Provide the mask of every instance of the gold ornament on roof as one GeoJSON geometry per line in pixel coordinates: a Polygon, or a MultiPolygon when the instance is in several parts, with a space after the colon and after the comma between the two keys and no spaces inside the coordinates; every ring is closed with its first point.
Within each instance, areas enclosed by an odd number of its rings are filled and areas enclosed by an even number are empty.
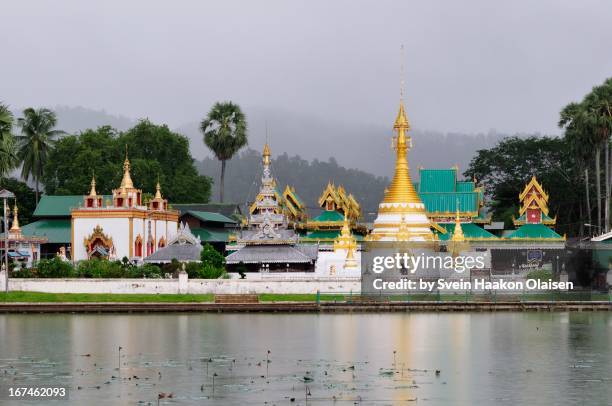
{"type": "Polygon", "coordinates": [[[465,238],[461,225],[459,213],[459,208],[457,207],[456,213],[455,226],[454,231],[452,237],[452,241],[455,241],[460,242],[465,241],[465,238]]]}
{"type": "Polygon", "coordinates": [[[93,196],[92,197],[97,195],[96,189],[96,185],[95,176],[92,176],[91,184],[91,188],[90,191],[89,196],[93,196]]]}
{"type": "Polygon", "coordinates": [[[265,166],[269,166],[270,165],[270,161],[271,151],[269,146],[267,142],[266,143],[264,146],[263,151],[262,157],[263,155],[263,163],[265,166]]]}
{"type": "Polygon", "coordinates": [[[356,249],[356,239],[352,234],[350,225],[349,220],[349,212],[344,215],[343,225],[341,231],[340,236],[334,240],[334,251],[342,250],[342,249],[350,251],[356,249]]]}
{"type": "Polygon", "coordinates": [[[162,199],[161,191],[161,187],[159,181],[158,181],[156,185],[156,191],[154,199],[162,199]]]}
{"type": "Polygon", "coordinates": [[[124,190],[129,189],[133,189],[134,187],[130,174],[130,163],[128,158],[128,154],[127,143],[126,145],[126,149],[125,158],[123,166],[123,170],[124,170],[122,181],[120,187],[120,188],[124,190]]]}
{"type": "Polygon", "coordinates": [[[14,207],[14,212],[13,223],[10,229],[10,231],[15,232],[19,232],[20,230],[19,222],[18,217],[18,207],[15,198],[14,207]]]}

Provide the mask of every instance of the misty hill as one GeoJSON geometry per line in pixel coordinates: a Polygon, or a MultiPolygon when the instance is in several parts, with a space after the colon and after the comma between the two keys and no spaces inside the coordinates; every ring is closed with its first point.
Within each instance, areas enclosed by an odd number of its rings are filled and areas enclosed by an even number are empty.
{"type": "Polygon", "coordinates": [[[136,125],[137,120],[118,115],[114,115],[102,110],[95,110],[82,107],[57,106],[51,109],[56,113],[58,120],[57,128],[69,133],[76,133],[90,128],[94,129],[101,126],[108,125],[120,131],[124,131],[136,125]]]}
{"type": "MultiPolygon", "coordinates": [[[[337,185],[343,185],[348,192],[353,194],[361,205],[364,213],[376,211],[378,204],[389,181],[387,178],[378,177],[360,170],[343,168],[332,158],[327,161],[314,160],[310,162],[298,156],[291,156],[284,153],[273,158],[271,167],[273,175],[278,183],[278,188],[281,193],[287,184],[292,185],[307,207],[313,211],[318,208],[317,200],[329,181],[333,182],[337,185]]],[[[225,179],[225,190],[226,200],[244,205],[253,201],[259,189],[260,179],[262,173],[261,152],[248,149],[243,151],[227,163],[225,179]]],[[[220,170],[220,164],[218,160],[211,158],[207,158],[195,164],[201,174],[213,177],[215,183],[212,200],[218,200],[218,182],[220,170]]]]}
{"type": "MultiPolygon", "coordinates": [[[[266,140],[266,128],[268,128],[269,140],[273,153],[282,153],[297,154],[304,159],[327,161],[331,156],[341,165],[348,168],[356,168],[380,176],[391,176],[393,169],[393,152],[391,148],[392,122],[394,117],[390,117],[389,125],[371,125],[361,124],[359,118],[349,122],[329,120],[324,118],[253,108],[245,108],[248,122],[249,147],[260,151],[266,140]]],[[[410,152],[409,160],[411,167],[443,168],[458,165],[462,173],[477,150],[492,147],[506,135],[494,133],[471,135],[454,133],[444,134],[440,132],[417,130],[411,132],[414,147],[410,152]]],[[[192,152],[196,159],[212,155],[203,142],[196,122],[178,127],[177,131],[185,135],[190,139],[192,152]]]]}

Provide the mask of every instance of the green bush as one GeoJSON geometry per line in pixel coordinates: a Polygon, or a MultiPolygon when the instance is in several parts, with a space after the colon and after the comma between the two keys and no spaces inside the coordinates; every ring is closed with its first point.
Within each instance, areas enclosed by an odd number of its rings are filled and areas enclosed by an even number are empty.
{"type": "Polygon", "coordinates": [[[181,268],[182,265],[177,259],[173,258],[171,262],[162,265],[162,273],[164,274],[168,273],[173,275],[173,277],[176,277],[181,268]]]}
{"type": "Polygon", "coordinates": [[[227,274],[224,269],[225,268],[221,268],[215,267],[209,264],[207,264],[202,267],[199,272],[198,277],[202,279],[217,279],[222,277],[227,274]]]}
{"type": "Polygon", "coordinates": [[[551,271],[540,269],[541,270],[536,270],[532,271],[527,274],[527,279],[531,279],[544,281],[548,281],[549,279],[553,279],[553,275],[551,271]]]}
{"type": "Polygon", "coordinates": [[[202,264],[197,262],[190,262],[185,264],[185,270],[188,275],[189,278],[198,278],[201,270],[202,268],[202,264]]]}
{"type": "Polygon", "coordinates": [[[36,270],[36,274],[41,278],[52,278],[75,277],[76,273],[74,268],[71,263],[64,261],[58,257],[54,257],[53,259],[47,260],[41,260],[37,265],[36,270]]]}
{"type": "Polygon", "coordinates": [[[151,264],[145,264],[139,267],[132,265],[126,273],[126,277],[131,278],[162,278],[162,272],[161,268],[155,265],[151,264]]]}
{"type": "Polygon", "coordinates": [[[33,278],[37,277],[37,276],[33,269],[27,268],[21,268],[21,269],[11,272],[11,277],[14,278],[33,278]]]}
{"type": "Polygon", "coordinates": [[[223,268],[225,264],[225,259],[223,255],[216,250],[215,250],[213,246],[207,243],[203,247],[201,254],[201,262],[204,267],[209,266],[216,268],[223,268]]]}
{"type": "Polygon", "coordinates": [[[78,263],[77,271],[78,277],[91,278],[119,278],[124,277],[125,274],[123,264],[119,261],[110,261],[102,259],[92,259],[90,260],[85,260],[78,263]]]}

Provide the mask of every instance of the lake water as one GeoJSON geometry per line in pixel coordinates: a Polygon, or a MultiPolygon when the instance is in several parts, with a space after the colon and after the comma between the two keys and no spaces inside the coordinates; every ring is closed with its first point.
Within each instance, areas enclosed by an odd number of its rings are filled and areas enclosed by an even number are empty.
{"type": "MultiPolygon", "coordinates": [[[[45,404],[100,405],[158,404],[158,393],[173,393],[172,399],[161,399],[159,404],[262,405],[413,405],[603,405],[612,403],[612,314],[603,313],[509,313],[317,314],[266,314],[0,315],[0,385],[61,385],[70,387],[70,399],[45,404]]],[[[0,404],[20,404],[0,400],[0,404]]]]}

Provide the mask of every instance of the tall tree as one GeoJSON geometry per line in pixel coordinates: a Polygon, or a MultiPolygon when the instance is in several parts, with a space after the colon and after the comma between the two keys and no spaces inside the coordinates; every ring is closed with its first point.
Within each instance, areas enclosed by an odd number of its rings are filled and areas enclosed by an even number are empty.
{"type": "MultiPolygon", "coordinates": [[[[579,172],[584,174],[584,179],[586,206],[586,211],[588,223],[592,227],[592,212],[590,200],[590,181],[589,170],[592,159],[592,153],[595,141],[588,123],[585,111],[582,104],[573,102],[569,104],[562,109],[560,113],[559,127],[565,128],[565,139],[570,149],[570,153],[575,160],[579,172]]],[[[584,222],[581,222],[581,237],[584,222]]]]}
{"type": "Polygon", "coordinates": [[[477,155],[472,160],[464,176],[471,178],[476,177],[484,186],[486,195],[494,199],[492,205],[493,219],[505,221],[507,228],[512,226],[512,217],[518,213],[518,195],[534,174],[550,195],[549,206],[552,215],[558,215],[557,230],[562,233],[566,232],[570,235],[576,235],[579,231],[578,225],[580,220],[579,205],[582,198],[581,188],[576,188],[581,175],[576,169],[565,139],[554,137],[531,137],[525,138],[509,137],[504,139],[494,148],[477,151],[477,155]]]}
{"type": "MultiPolygon", "coordinates": [[[[603,149],[604,155],[604,178],[605,182],[604,199],[604,221],[603,230],[607,232],[610,228],[610,196],[611,192],[610,153],[610,138],[612,134],[612,78],[605,81],[602,85],[594,87],[592,91],[585,97],[582,103],[586,112],[586,116],[595,138],[596,156],[596,168],[598,201],[601,202],[600,182],[599,178],[601,174],[600,163],[601,150],[603,149]]],[[[602,213],[598,213],[600,218],[602,213]]]]}
{"type": "Polygon", "coordinates": [[[15,139],[12,132],[13,120],[13,115],[6,105],[0,103],[0,178],[5,176],[16,166],[16,156],[15,139]]]}
{"type": "Polygon", "coordinates": [[[157,125],[147,120],[142,120],[136,126],[122,133],[108,126],[86,130],[77,135],[66,136],[55,142],[45,166],[42,182],[48,194],[75,194],[80,195],[87,193],[92,176],[95,174],[97,192],[103,194],[110,194],[113,189],[119,186],[123,172],[122,167],[125,156],[125,148],[128,147],[132,176],[135,186],[145,192],[154,193],[156,184],[159,179],[163,195],[171,203],[208,203],[212,180],[198,174],[189,151],[189,141],[183,136],[173,132],[165,125],[157,125]]]}
{"type": "Polygon", "coordinates": [[[210,149],[221,163],[221,169],[219,189],[220,193],[220,202],[223,202],[224,196],[224,184],[226,161],[230,159],[243,147],[247,144],[247,125],[245,116],[239,106],[231,102],[217,102],[208,113],[206,117],[201,123],[200,129],[203,135],[205,145],[210,149]]]}
{"type": "Polygon", "coordinates": [[[43,108],[36,109],[32,108],[28,108],[23,111],[23,117],[18,119],[18,124],[21,128],[21,134],[18,138],[18,151],[17,155],[22,164],[22,170],[21,175],[24,180],[33,179],[35,183],[36,202],[38,203],[40,194],[39,183],[43,175],[43,169],[54,140],[56,136],[64,133],[62,131],[54,129],[57,123],[57,119],[55,113],[49,109],[43,108]]]}

